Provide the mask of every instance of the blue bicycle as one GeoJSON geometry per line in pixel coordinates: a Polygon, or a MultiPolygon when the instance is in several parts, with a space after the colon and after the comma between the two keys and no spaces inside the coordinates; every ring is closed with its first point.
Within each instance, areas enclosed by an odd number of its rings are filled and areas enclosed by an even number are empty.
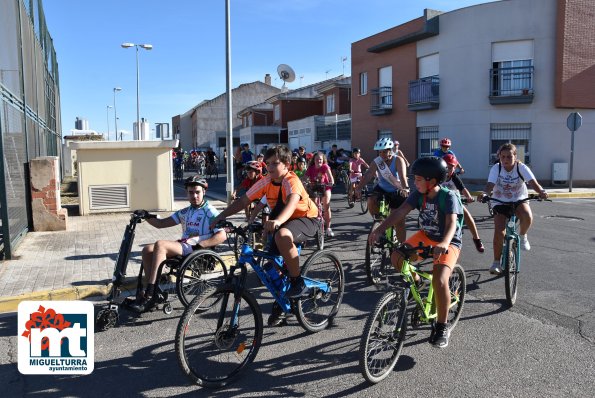
{"type": "MultiPolygon", "coordinates": [[[[219,387],[227,384],[254,360],[260,347],[263,334],[262,312],[254,296],[246,286],[248,264],[253,269],[260,280],[272,295],[279,307],[287,314],[294,313],[301,326],[309,332],[317,332],[326,328],[338,313],[344,291],[344,273],[341,262],[332,252],[319,250],[309,257],[301,269],[301,275],[310,290],[308,295],[299,299],[289,299],[285,295],[291,285],[281,256],[255,249],[251,238],[254,234],[248,233],[237,264],[231,267],[224,284],[208,289],[194,299],[182,315],[177,328],[175,344],[178,361],[184,373],[196,384],[206,387],[219,387]]],[[[233,231],[237,228],[225,220],[218,227],[233,231]]],[[[263,226],[259,224],[249,225],[251,233],[263,226]]]]}

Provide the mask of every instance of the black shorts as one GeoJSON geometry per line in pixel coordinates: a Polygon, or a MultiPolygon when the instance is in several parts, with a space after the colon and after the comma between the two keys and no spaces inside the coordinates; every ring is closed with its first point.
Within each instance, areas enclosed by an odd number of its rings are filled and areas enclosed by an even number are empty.
{"type": "MultiPolygon", "coordinates": [[[[493,210],[494,214],[499,214],[503,215],[508,218],[510,218],[513,214],[513,206],[502,204],[498,204],[493,207],[493,210]]],[[[517,206],[524,202],[522,201],[519,201],[515,202],[510,202],[515,204],[517,206]]],[[[493,201],[495,202],[493,203],[499,203],[497,202],[493,201]]]]}
{"type": "Polygon", "coordinates": [[[396,209],[403,203],[406,201],[406,197],[400,196],[399,191],[391,192],[387,192],[385,191],[377,185],[373,188],[372,194],[378,197],[383,194],[387,199],[389,203],[389,207],[392,209],[396,209]]]}
{"type": "MultiPolygon", "coordinates": [[[[292,219],[283,224],[280,228],[287,228],[292,234],[294,244],[302,243],[309,239],[316,237],[316,233],[320,230],[320,220],[316,218],[305,218],[292,219]]],[[[278,252],[274,235],[273,236],[270,249],[271,253],[277,254],[278,252]]]]}

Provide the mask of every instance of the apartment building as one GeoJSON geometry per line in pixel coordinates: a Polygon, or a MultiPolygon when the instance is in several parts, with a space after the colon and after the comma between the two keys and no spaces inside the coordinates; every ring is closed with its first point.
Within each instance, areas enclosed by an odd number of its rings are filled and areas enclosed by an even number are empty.
{"type": "Polygon", "coordinates": [[[372,158],[374,141],[385,135],[401,141],[401,148],[410,159],[429,154],[436,148],[440,137],[449,137],[453,142],[453,150],[465,167],[467,180],[485,181],[490,166],[495,160],[497,147],[506,142],[514,143],[519,151],[519,158],[530,165],[538,179],[547,183],[552,180],[554,167],[568,165],[570,158],[570,134],[566,126],[566,119],[571,112],[578,111],[583,117],[583,126],[576,134],[573,178],[575,185],[595,185],[595,173],[589,165],[589,154],[595,152],[595,141],[591,139],[595,125],[595,46],[592,11],[595,7],[595,0],[508,0],[477,5],[445,13],[425,9],[423,16],[352,44],[353,145],[362,147],[364,157],[372,158]]]}

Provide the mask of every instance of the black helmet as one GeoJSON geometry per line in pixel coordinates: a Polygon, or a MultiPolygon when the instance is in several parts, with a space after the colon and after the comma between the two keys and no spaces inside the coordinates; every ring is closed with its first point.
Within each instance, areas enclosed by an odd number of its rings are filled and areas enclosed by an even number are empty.
{"type": "Polygon", "coordinates": [[[300,157],[297,159],[297,163],[306,163],[306,159],[304,157],[300,157]]]}
{"type": "Polygon", "coordinates": [[[208,182],[203,178],[199,175],[195,175],[186,179],[184,185],[186,189],[190,186],[199,186],[203,187],[203,189],[207,190],[208,188],[208,182]]]}
{"type": "Polygon", "coordinates": [[[353,147],[355,148],[352,148],[352,153],[357,153],[355,152],[359,153],[360,151],[361,150],[357,147],[353,147]]]}
{"type": "Polygon", "coordinates": [[[447,167],[446,162],[441,158],[432,156],[430,157],[425,157],[417,159],[411,166],[411,172],[415,177],[415,175],[423,177],[427,180],[434,178],[437,180],[437,184],[442,183],[446,179],[447,171],[447,167]]]}

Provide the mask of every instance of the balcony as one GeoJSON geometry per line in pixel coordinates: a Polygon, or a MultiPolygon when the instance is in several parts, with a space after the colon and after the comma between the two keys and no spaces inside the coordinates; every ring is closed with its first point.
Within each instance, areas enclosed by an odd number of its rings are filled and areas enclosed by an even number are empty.
{"type": "Polygon", "coordinates": [[[409,81],[409,92],[408,109],[414,111],[426,110],[439,108],[439,87],[440,85],[439,76],[434,76],[426,77],[416,80],[409,81]]]}
{"type": "Polygon", "coordinates": [[[392,87],[379,87],[381,88],[371,89],[370,92],[371,103],[370,110],[371,115],[382,115],[391,114],[393,106],[392,97],[392,87]]]}
{"type": "Polygon", "coordinates": [[[515,67],[490,69],[490,92],[489,96],[490,104],[494,105],[507,104],[515,104],[532,103],[534,95],[533,82],[534,66],[526,66],[524,67],[515,67]]]}

